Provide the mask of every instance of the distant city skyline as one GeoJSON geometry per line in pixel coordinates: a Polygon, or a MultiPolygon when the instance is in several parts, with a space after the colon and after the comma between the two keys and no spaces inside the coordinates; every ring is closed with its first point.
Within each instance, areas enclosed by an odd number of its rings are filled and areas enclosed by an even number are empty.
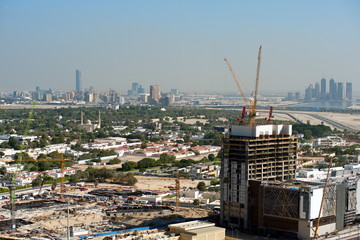
{"type": "Polygon", "coordinates": [[[4,0],[0,2],[0,52],[0,73],[1,89],[29,90],[39,85],[42,89],[74,90],[74,69],[80,69],[82,90],[92,87],[101,91],[112,89],[126,93],[132,82],[140,82],[145,90],[151,85],[160,85],[162,89],[169,91],[173,88],[180,91],[195,92],[236,92],[236,87],[223,60],[225,56],[231,61],[244,89],[248,93],[253,89],[257,57],[257,49],[261,43],[263,47],[259,92],[275,92],[302,91],[303,87],[323,78],[340,79],[344,82],[353,82],[353,95],[360,94],[358,63],[360,35],[360,2],[352,0],[344,1],[335,1],[329,0],[289,2],[284,0],[272,1],[185,1],[109,1],[105,4],[101,2],[80,0],[76,2],[68,0],[52,2],[41,0],[34,1],[4,0]]]}

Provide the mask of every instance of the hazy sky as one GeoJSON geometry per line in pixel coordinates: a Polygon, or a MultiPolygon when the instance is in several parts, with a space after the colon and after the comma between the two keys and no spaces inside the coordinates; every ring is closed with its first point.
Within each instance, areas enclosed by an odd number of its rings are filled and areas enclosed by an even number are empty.
{"type": "Polygon", "coordinates": [[[112,89],[126,93],[132,82],[139,82],[148,90],[150,84],[159,84],[163,92],[175,87],[184,91],[236,91],[236,86],[223,60],[226,56],[231,62],[244,88],[248,90],[252,89],[254,85],[258,46],[262,43],[263,49],[260,84],[260,92],[269,91],[303,90],[305,86],[325,78],[333,78],[337,81],[352,82],[354,91],[360,91],[360,1],[305,0],[301,1],[277,0],[252,0],[247,1],[233,0],[115,0],[111,1],[69,0],[0,0],[0,89],[33,89],[38,86],[44,89],[69,90],[75,89],[75,69],[81,70],[83,89],[92,86],[99,90],[112,89]]]}

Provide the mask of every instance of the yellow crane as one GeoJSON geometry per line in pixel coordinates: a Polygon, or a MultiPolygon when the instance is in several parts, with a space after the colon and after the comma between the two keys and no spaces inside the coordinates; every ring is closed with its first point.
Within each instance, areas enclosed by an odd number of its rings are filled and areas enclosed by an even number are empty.
{"type": "Polygon", "coordinates": [[[316,226],[314,232],[314,238],[317,238],[318,236],[318,230],[319,228],[321,215],[324,202],[326,189],[327,187],[330,174],[330,171],[333,159],[335,157],[335,153],[329,155],[330,160],[329,158],[329,163],[327,173],[326,180],[324,186],[322,197],[321,203],[318,215],[316,226]]]}
{"type": "Polygon", "coordinates": [[[249,104],[245,94],[242,88],[241,87],[240,83],[237,76],[234,71],[230,63],[227,59],[226,57],[224,60],[227,64],[231,74],[232,74],[234,80],[243,99],[245,106],[249,106],[249,104]]]}
{"type": "Polygon", "coordinates": [[[259,82],[260,72],[261,54],[262,47],[260,44],[258,55],[258,61],[256,73],[256,77],[254,94],[253,98],[250,101],[249,120],[249,125],[254,125],[255,123],[256,113],[257,101],[257,97],[259,82]]]}
{"type": "Polygon", "coordinates": [[[248,101],[246,96],[234,71],[229,61],[225,57],[224,61],[226,62],[235,82],[240,92],[245,104],[249,109],[249,113],[248,117],[249,119],[248,124],[250,125],[254,125],[255,123],[256,114],[257,100],[258,88],[259,84],[260,70],[261,56],[262,46],[259,47],[258,58],[258,62],[257,66],[256,75],[255,88],[253,96],[250,98],[250,102],[248,101]]]}
{"type": "Polygon", "coordinates": [[[180,178],[180,174],[179,171],[177,171],[175,181],[176,198],[176,210],[180,209],[179,208],[179,203],[180,201],[179,202],[180,194],[180,180],[188,180],[188,178],[180,178]]]}

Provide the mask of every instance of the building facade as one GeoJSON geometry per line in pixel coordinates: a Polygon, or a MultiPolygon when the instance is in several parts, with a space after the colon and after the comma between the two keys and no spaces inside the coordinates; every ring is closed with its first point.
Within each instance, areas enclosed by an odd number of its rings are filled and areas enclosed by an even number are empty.
{"type": "Polygon", "coordinates": [[[149,100],[150,104],[155,104],[153,105],[159,104],[161,95],[160,90],[160,89],[159,85],[150,85],[150,98],[149,100]]]}
{"type": "Polygon", "coordinates": [[[230,133],[229,137],[224,139],[223,144],[223,158],[221,172],[221,213],[220,220],[223,225],[231,228],[246,229],[250,229],[253,224],[252,221],[254,213],[250,203],[251,191],[249,181],[253,180],[261,182],[264,181],[283,181],[295,178],[296,162],[297,155],[296,151],[297,147],[297,138],[292,135],[292,125],[270,125],[248,126],[241,126],[233,125],[230,129],[230,133]]]}

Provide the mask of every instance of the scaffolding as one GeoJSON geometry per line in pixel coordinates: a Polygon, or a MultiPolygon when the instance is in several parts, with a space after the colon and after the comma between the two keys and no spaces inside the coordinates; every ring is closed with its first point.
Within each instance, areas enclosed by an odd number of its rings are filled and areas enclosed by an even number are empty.
{"type": "Polygon", "coordinates": [[[221,191],[222,197],[221,202],[222,206],[221,219],[222,223],[226,226],[235,227],[242,229],[247,229],[250,223],[249,210],[249,180],[270,181],[283,181],[295,178],[297,151],[297,138],[290,135],[261,135],[257,137],[239,136],[231,136],[223,140],[223,155],[221,179],[222,180],[221,191]]]}

